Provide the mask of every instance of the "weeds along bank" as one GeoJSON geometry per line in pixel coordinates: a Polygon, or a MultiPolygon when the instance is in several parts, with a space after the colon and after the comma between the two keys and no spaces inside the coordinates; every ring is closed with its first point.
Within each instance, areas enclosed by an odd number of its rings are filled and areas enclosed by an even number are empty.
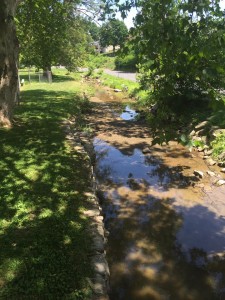
{"type": "MultiPolygon", "coordinates": [[[[92,299],[95,281],[90,282],[94,277],[92,232],[90,232],[90,217],[83,212],[90,210],[90,203],[93,199],[92,180],[89,159],[85,152],[74,144],[75,140],[71,136],[69,119],[73,120],[80,129],[84,128],[83,114],[89,112],[89,102],[82,94],[80,82],[71,77],[57,74],[59,76],[54,76],[52,84],[42,83],[27,84],[27,80],[21,90],[21,102],[16,111],[14,125],[11,129],[0,129],[1,146],[0,157],[1,174],[0,195],[0,238],[1,242],[0,257],[0,298],[5,299],[39,298],[54,299],[92,299]]],[[[92,88],[83,84],[82,87],[92,94],[92,88]]]]}

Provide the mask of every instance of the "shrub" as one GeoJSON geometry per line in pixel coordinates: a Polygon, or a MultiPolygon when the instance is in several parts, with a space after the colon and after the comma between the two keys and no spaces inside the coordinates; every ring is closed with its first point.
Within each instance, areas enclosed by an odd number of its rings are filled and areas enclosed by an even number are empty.
{"type": "Polygon", "coordinates": [[[130,53],[125,55],[119,56],[116,57],[115,62],[116,69],[125,70],[136,70],[137,60],[137,58],[133,52],[130,53]]]}

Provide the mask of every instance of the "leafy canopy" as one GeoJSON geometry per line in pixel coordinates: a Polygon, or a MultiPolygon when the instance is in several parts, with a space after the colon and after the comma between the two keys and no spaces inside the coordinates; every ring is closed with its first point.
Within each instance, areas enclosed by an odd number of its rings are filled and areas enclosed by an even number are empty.
{"type": "Polygon", "coordinates": [[[89,43],[91,39],[87,31],[84,19],[80,16],[78,8],[79,0],[64,1],[56,0],[39,0],[35,1],[31,0],[24,0],[18,8],[17,15],[17,22],[18,36],[20,41],[21,55],[21,63],[28,65],[34,65],[46,69],[50,69],[51,65],[56,64],[61,64],[66,65],[68,69],[72,69],[80,65],[84,56],[87,51],[89,43]]]}
{"type": "Polygon", "coordinates": [[[225,62],[224,58],[225,30],[224,13],[220,10],[219,1],[185,0],[149,0],[145,1],[141,0],[139,3],[141,9],[136,18],[136,30],[135,34],[136,38],[135,42],[139,44],[139,48],[141,60],[141,69],[143,76],[141,82],[143,87],[151,91],[153,98],[160,99],[164,99],[178,95],[184,95],[189,98],[201,97],[206,94],[211,98],[215,98],[217,89],[224,85],[224,72],[225,62]]]}
{"type": "Polygon", "coordinates": [[[115,48],[117,45],[121,46],[126,40],[128,36],[128,30],[124,22],[116,19],[112,19],[110,20],[104,24],[102,26],[100,30],[100,42],[103,47],[105,47],[111,45],[115,48]]]}

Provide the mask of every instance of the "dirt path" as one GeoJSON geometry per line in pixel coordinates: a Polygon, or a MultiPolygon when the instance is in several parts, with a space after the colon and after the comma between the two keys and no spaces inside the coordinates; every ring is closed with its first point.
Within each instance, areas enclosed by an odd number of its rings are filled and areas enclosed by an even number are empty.
{"type": "Polygon", "coordinates": [[[110,90],[99,92],[91,99],[94,105],[93,112],[89,117],[89,122],[95,125],[95,134],[94,145],[96,153],[96,170],[106,227],[109,232],[109,237],[107,253],[111,276],[111,289],[110,299],[144,299],[187,299],[194,300],[217,299],[224,296],[225,263],[222,259],[216,260],[213,256],[225,253],[225,206],[223,202],[225,191],[224,187],[216,188],[213,184],[213,180],[206,171],[217,171],[217,169],[209,168],[205,163],[198,152],[190,153],[187,149],[172,141],[168,146],[151,146],[151,139],[149,130],[142,121],[128,120],[123,120],[120,102],[125,100],[117,99],[110,90]],[[193,174],[195,169],[200,170],[204,173],[202,180],[193,174]]]}

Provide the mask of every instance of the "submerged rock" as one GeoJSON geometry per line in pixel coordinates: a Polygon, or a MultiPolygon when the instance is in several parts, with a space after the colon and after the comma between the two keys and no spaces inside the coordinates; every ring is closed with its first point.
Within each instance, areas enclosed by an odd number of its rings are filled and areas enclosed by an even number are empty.
{"type": "Polygon", "coordinates": [[[222,152],[218,157],[218,159],[222,161],[225,160],[225,152],[222,152]]]}
{"type": "Polygon", "coordinates": [[[207,155],[205,155],[204,154],[203,159],[209,159],[211,157],[207,155]]]}
{"type": "Polygon", "coordinates": [[[204,176],[204,172],[198,170],[194,170],[194,172],[193,172],[195,176],[197,176],[201,178],[205,177],[204,176]]]}
{"type": "Polygon", "coordinates": [[[151,149],[149,147],[145,147],[142,151],[143,154],[146,154],[151,153],[151,149]]]}
{"type": "Polygon", "coordinates": [[[189,135],[191,137],[195,136],[195,131],[193,129],[189,135]]]}
{"type": "Polygon", "coordinates": [[[215,173],[211,171],[207,171],[207,174],[212,177],[216,176],[216,174],[215,173]]]}
{"type": "Polygon", "coordinates": [[[225,167],[225,162],[220,162],[219,161],[218,166],[223,167],[225,167]]]}
{"type": "Polygon", "coordinates": [[[204,121],[195,126],[195,129],[199,129],[199,130],[207,126],[208,124],[209,126],[209,122],[208,121],[204,121]]]}
{"type": "Polygon", "coordinates": [[[216,183],[217,186],[221,186],[225,184],[225,180],[220,179],[220,181],[219,179],[216,183]]]}
{"type": "Polygon", "coordinates": [[[216,161],[212,160],[214,159],[209,158],[207,161],[208,165],[212,166],[216,164],[216,161]]]}
{"type": "Polygon", "coordinates": [[[209,149],[205,149],[204,151],[205,155],[211,155],[213,153],[213,149],[207,150],[209,149]]]}

